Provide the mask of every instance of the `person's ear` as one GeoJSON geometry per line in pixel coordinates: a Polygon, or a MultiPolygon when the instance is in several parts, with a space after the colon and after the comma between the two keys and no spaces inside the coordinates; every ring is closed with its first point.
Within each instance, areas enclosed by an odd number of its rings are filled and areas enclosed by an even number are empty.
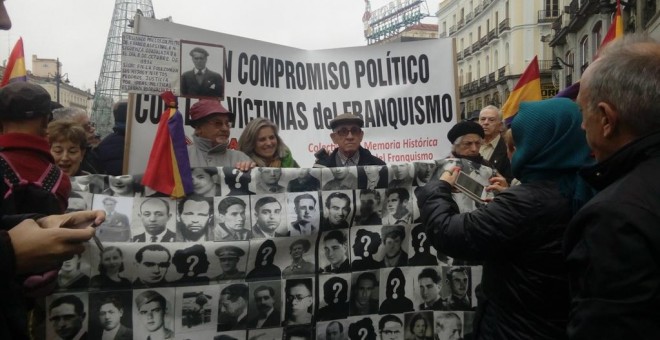
{"type": "Polygon", "coordinates": [[[619,114],[616,108],[612,104],[605,102],[599,102],[597,106],[598,110],[594,113],[599,115],[598,119],[601,126],[602,132],[602,137],[606,138],[611,137],[615,133],[617,129],[618,117],[619,114]]]}

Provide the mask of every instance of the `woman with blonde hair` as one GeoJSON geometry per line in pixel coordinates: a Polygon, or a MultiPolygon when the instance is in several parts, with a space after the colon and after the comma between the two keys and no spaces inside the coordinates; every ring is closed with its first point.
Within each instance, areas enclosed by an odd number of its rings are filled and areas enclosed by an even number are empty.
{"type": "Polygon", "coordinates": [[[290,150],[283,141],[279,135],[279,129],[273,122],[265,118],[256,118],[249,122],[245,128],[239,139],[239,150],[248,155],[256,164],[259,167],[294,168],[299,168],[298,164],[293,158],[290,150]]]}
{"type": "Polygon", "coordinates": [[[47,130],[48,139],[51,154],[55,160],[55,164],[65,173],[71,177],[78,176],[89,175],[89,173],[81,170],[81,165],[86,152],[87,142],[87,136],[85,130],[79,123],[69,120],[58,120],[49,123],[47,130]]]}

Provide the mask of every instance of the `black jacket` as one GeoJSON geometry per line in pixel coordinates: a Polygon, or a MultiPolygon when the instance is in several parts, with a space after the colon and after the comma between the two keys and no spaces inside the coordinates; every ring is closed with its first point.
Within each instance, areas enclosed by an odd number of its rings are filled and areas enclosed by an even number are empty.
{"type": "Polygon", "coordinates": [[[452,198],[450,184],[434,179],[416,193],[422,221],[427,225],[427,234],[436,250],[450,256],[471,260],[483,261],[483,274],[481,284],[483,295],[479,300],[474,326],[475,339],[566,339],[565,330],[569,305],[567,275],[561,251],[561,239],[572,214],[569,200],[563,197],[554,183],[546,181],[519,185],[502,192],[492,202],[466,214],[459,214],[458,207],[452,198]]]}
{"type": "Polygon", "coordinates": [[[660,168],[660,133],[656,133],[630,143],[602,162],[581,172],[583,176],[595,189],[602,190],[582,208],[571,221],[566,235],[564,247],[569,274],[572,301],[568,334],[570,339],[660,339],[660,223],[660,182],[657,178],[660,168]]]}
{"type": "Polygon", "coordinates": [[[501,136],[491,156],[488,160],[492,166],[497,170],[499,174],[506,178],[509,184],[513,178],[510,161],[507,154],[507,148],[503,138],[501,136]]]}
{"type": "MultiPolygon", "coordinates": [[[[358,166],[373,165],[387,165],[384,161],[379,158],[372,155],[369,150],[364,148],[360,146],[358,151],[359,153],[359,157],[358,166]]],[[[338,151],[336,147],[330,155],[325,154],[325,157],[317,158],[316,162],[313,167],[335,167],[342,166],[337,164],[336,160],[338,151]]]]}
{"type": "Polygon", "coordinates": [[[123,174],[123,164],[125,140],[125,129],[120,127],[114,127],[113,132],[104,138],[95,149],[98,160],[98,164],[103,172],[109,175],[118,176],[123,174]]]}

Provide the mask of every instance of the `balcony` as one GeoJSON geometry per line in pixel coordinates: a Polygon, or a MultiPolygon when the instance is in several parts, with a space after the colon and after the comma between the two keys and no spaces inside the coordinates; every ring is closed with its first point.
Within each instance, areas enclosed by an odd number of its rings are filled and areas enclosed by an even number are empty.
{"type": "Polygon", "coordinates": [[[473,92],[477,92],[479,87],[478,81],[475,80],[469,84],[469,91],[475,93],[473,92]]]}
{"type": "Polygon", "coordinates": [[[466,15],[465,20],[466,24],[470,22],[474,17],[473,13],[471,12],[466,15]]]}
{"type": "Polygon", "coordinates": [[[475,16],[482,12],[483,8],[484,8],[484,4],[482,3],[481,3],[477,5],[474,11],[475,12],[475,16]]]}
{"type": "Polygon", "coordinates": [[[554,21],[558,16],[559,18],[559,11],[558,9],[555,9],[551,10],[542,10],[538,11],[538,23],[550,23],[554,21]]]}
{"type": "Polygon", "coordinates": [[[452,25],[449,29],[449,33],[450,35],[454,33],[455,31],[456,33],[456,25],[452,25]]]}
{"type": "Polygon", "coordinates": [[[494,28],[488,32],[488,42],[489,42],[497,38],[497,36],[496,29],[494,28]]]}
{"type": "Polygon", "coordinates": [[[438,37],[441,38],[446,38],[447,36],[447,32],[443,32],[439,34],[438,37]]]}
{"type": "Polygon", "coordinates": [[[487,76],[483,76],[485,77],[481,77],[479,81],[479,89],[482,90],[486,89],[488,85],[487,78],[487,76]]]}
{"type": "Polygon", "coordinates": [[[495,83],[495,72],[493,72],[488,75],[488,83],[489,85],[495,83]]]}
{"type": "Polygon", "coordinates": [[[463,59],[464,55],[463,56],[463,51],[458,51],[456,55],[457,55],[457,61],[459,61],[463,59]]]}
{"type": "Polygon", "coordinates": [[[459,20],[457,24],[457,29],[459,29],[463,27],[465,22],[464,23],[464,19],[463,18],[459,20]]]}
{"type": "Polygon", "coordinates": [[[489,41],[487,37],[485,36],[479,39],[480,48],[481,47],[483,47],[487,45],[489,41]]]}
{"type": "Polygon", "coordinates": [[[505,77],[507,74],[507,67],[506,65],[498,69],[498,81],[503,81],[505,77]]]}
{"type": "Polygon", "coordinates": [[[539,69],[540,73],[549,73],[553,70],[551,69],[553,62],[553,60],[540,60],[538,61],[539,65],[539,69]]]}
{"type": "Polygon", "coordinates": [[[510,30],[510,22],[509,18],[507,18],[500,22],[498,28],[499,28],[499,32],[503,32],[507,30],[510,30]]]}
{"type": "Polygon", "coordinates": [[[471,47],[473,52],[477,52],[479,49],[480,48],[479,41],[475,42],[471,47]]]}
{"type": "Polygon", "coordinates": [[[463,56],[466,58],[472,54],[472,52],[471,47],[469,47],[463,50],[463,56]]]}

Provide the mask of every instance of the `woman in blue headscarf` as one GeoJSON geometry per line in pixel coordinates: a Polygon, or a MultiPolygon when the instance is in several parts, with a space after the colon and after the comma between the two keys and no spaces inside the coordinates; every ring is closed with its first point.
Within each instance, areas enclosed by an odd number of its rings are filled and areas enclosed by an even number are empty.
{"type": "Polygon", "coordinates": [[[593,194],[577,174],[578,170],[592,162],[585,136],[580,127],[582,121],[578,105],[566,98],[557,98],[542,101],[521,103],[519,111],[512,123],[511,127],[515,150],[512,159],[512,174],[522,183],[500,193],[488,204],[468,213],[461,214],[452,198],[452,187],[458,175],[458,168],[452,171],[438,170],[430,183],[416,193],[422,221],[427,227],[427,233],[438,251],[451,256],[470,260],[483,261],[483,272],[473,339],[565,339],[569,307],[567,274],[561,250],[562,239],[566,226],[573,215],[593,194]]]}

